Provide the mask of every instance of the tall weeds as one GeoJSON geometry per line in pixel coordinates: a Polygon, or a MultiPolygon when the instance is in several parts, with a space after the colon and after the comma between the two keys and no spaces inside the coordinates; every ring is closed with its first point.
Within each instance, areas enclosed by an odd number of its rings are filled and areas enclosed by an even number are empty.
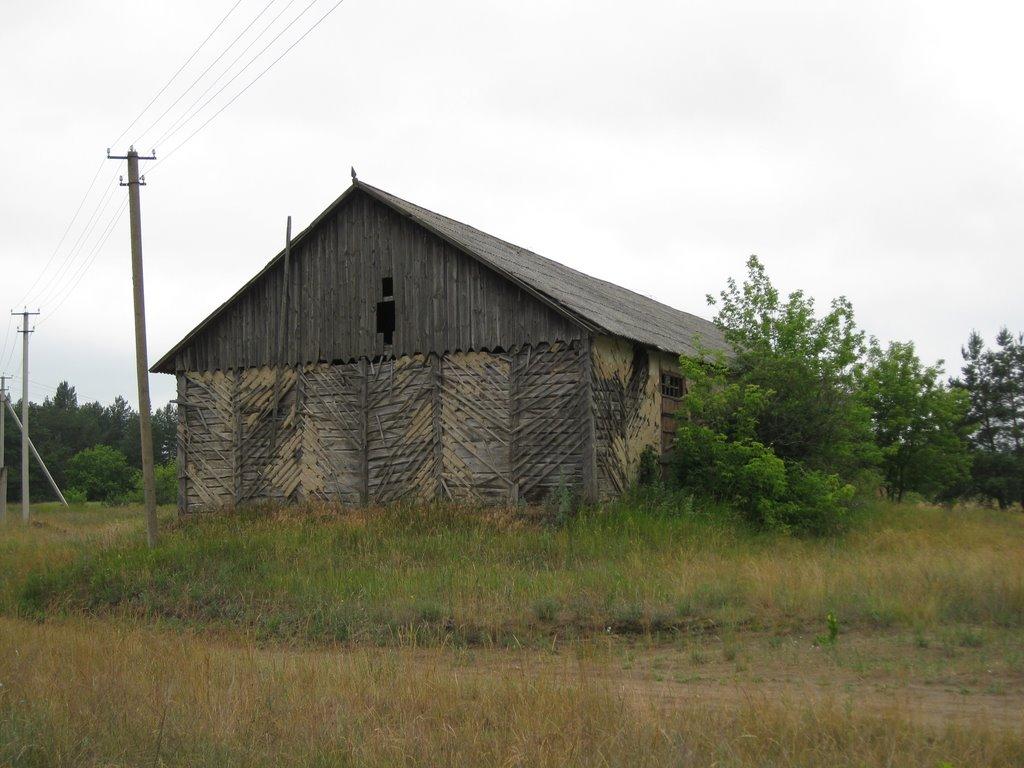
{"type": "Polygon", "coordinates": [[[29,545],[18,551],[11,539],[26,535],[11,528],[0,533],[0,546],[11,552],[0,609],[36,619],[61,613],[118,614],[204,627],[242,628],[255,637],[305,642],[515,644],[608,632],[661,634],[734,627],[819,631],[823,616],[832,610],[848,629],[956,625],[1024,626],[1024,520],[1010,512],[886,508],[843,539],[807,540],[753,533],[687,507],[682,498],[678,507],[623,504],[604,510],[584,510],[558,527],[536,524],[510,513],[441,507],[344,510],[327,507],[209,516],[175,526],[152,552],[119,536],[69,529],[54,544],[61,554],[51,560],[29,545]],[[85,535],[89,546],[70,543],[85,535]]]}

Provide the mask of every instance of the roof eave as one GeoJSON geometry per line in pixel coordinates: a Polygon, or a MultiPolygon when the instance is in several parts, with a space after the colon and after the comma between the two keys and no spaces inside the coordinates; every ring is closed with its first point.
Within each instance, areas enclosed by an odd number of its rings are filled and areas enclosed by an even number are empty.
{"type": "MultiPolygon", "coordinates": [[[[285,250],[283,249],[256,274],[189,332],[166,353],[149,369],[151,373],[175,373],[174,356],[200,333],[243,293],[278,263],[283,258],[285,250]]],[[[347,199],[357,187],[357,183],[353,183],[304,229],[291,240],[291,246],[295,247],[303,241],[313,229],[347,199]]]]}

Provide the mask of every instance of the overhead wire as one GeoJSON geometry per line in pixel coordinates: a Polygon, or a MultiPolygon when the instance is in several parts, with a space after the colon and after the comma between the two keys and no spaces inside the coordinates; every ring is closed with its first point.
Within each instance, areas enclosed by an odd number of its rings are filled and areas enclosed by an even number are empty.
{"type": "Polygon", "coordinates": [[[14,322],[14,316],[12,314],[8,316],[8,321],[7,330],[4,337],[3,345],[0,349],[0,358],[6,357],[1,370],[6,370],[13,354],[15,344],[11,343],[11,350],[8,354],[7,350],[8,342],[14,322]]]}
{"type": "Polygon", "coordinates": [[[111,206],[114,194],[118,187],[115,179],[119,174],[116,168],[98,202],[86,228],[82,230],[71,249],[66,255],[50,282],[39,295],[35,303],[41,305],[52,300],[54,295],[59,294],[66,275],[75,263],[99,222],[111,206]]]}
{"type": "MultiPolygon", "coordinates": [[[[109,210],[110,204],[109,192],[105,201],[101,198],[100,204],[94,210],[89,222],[83,229],[72,248],[65,257],[64,262],[58,270],[51,287],[45,292],[44,296],[47,301],[53,301],[60,297],[60,303],[63,303],[64,298],[61,294],[62,290],[72,282],[78,282],[74,276],[62,286],[61,282],[69,272],[69,266],[74,262],[76,257],[82,252],[82,247],[98,221],[109,210]]],[[[258,54],[251,61],[246,64],[246,68],[254,61],[287,30],[292,25],[303,15],[301,13],[287,26],[258,54]]],[[[270,5],[269,3],[254,18],[246,28],[251,28],[252,24],[262,16],[270,5]]],[[[263,30],[257,38],[265,34],[266,29],[273,25],[277,18],[281,18],[279,13],[267,28],[263,30]]],[[[307,11],[318,0],[313,0],[303,12],[307,11]]],[[[223,58],[223,53],[230,49],[230,45],[216,59],[223,58]]],[[[80,272],[76,271],[72,274],[77,276],[80,272]]],[[[285,10],[291,5],[291,1],[284,9],[285,10]]],[[[243,67],[239,74],[244,71],[245,67],[243,67]]],[[[89,256],[86,256],[86,260],[89,260],[89,256]]],[[[114,180],[112,175],[111,182],[114,180]]],[[[251,48],[251,45],[245,49],[251,48]]],[[[115,169],[115,176],[117,172],[115,169]]],[[[184,92],[187,93],[188,89],[184,92]]]]}
{"type": "Polygon", "coordinates": [[[114,147],[142,117],[146,112],[159,98],[203,48],[231,15],[243,0],[237,0],[228,11],[200,44],[164,85],[156,93],[143,109],[116,138],[108,146],[114,147]]]}
{"type": "MultiPolygon", "coordinates": [[[[138,114],[108,146],[114,146],[131,130],[204,48],[242,2],[242,0],[236,0],[202,41],[155,94],[138,114]]],[[[92,193],[106,158],[100,161],[87,189],[53,251],[30,285],[19,304],[24,304],[31,296],[32,292],[47,273],[60,251],[86,203],[92,193]]],[[[95,218],[105,213],[97,207],[82,225],[82,234],[88,231],[95,218]]],[[[74,249],[73,245],[71,251],[65,255],[65,261],[74,249]]]]}
{"type": "Polygon", "coordinates": [[[64,230],[57,244],[54,248],[46,262],[26,292],[19,304],[24,304],[35,287],[46,272],[59,251],[90,194],[103,167],[104,159],[99,163],[87,189],[70,220],[64,230]]]}
{"type": "Polygon", "coordinates": [[[238,41],[277,0],[270,0],[265,7],[254,16],[251,20],[221,52],[193,81],[157,118],[156,117],[135,142],[141,145],[141,140],[180,102],[231,49],[238,41]]]}
{"type": "MultiPolygon", "coordinates": [[[[200,112],[208,106],[254,63],[286,32],[320,0],[312,0],[286,25],[254,56],[222,86],[200,106],[196,113],[200,112]]],[[[264,73],[262,73],[219,109],[213,116],[214,118],[229,106],[257,80],[264,73]]],[[[188,119],[167,135],[163,140],[168,140],[184,127],[188,119]]],[[[212,120],[211,116],[196,132],[206,126],[212,120]]],[[[285,54],[291,49],[294,45],[285,50],[285,54]]],[[[171,153],[165,153],[164,159],[171,153]]]]}
{"type": "MultiPolygon", "coordinates": [[[[153,169],[165,161],[184,146],[265,75],[282,59],[314,30],[346,0],[337,0],[321,17],[252,80],[204,122],[184,140],[168,152],[163,154],[161,159],[154,164],[153,169]]],[[[297,20],[313,3],[295,18],[297,20]]],[[[263,54],[262,50],[253,60],[263,54]]],[[[280,37],[281,32],[274,39],[280,37]]]]}
{"type": "Polygon", "coordinates": [[[231,62],[192,102],[165,130],[156,141],[150,143],[154,146],[161,146],[164,140],[170,136],[172,132],[177,130],[180,124],[187,122],[202,108],[196,110],[196,105],[210,92],[235,65],[266,33],[294,3],[296,0],[290,0],[274,17],[242,50],[231,62]]]}
{"type": "MultiPolygon", "coordinates": [[[[98,205],[61,266],[48,299],[57,303],[47,314],[47,318],[54,316],[74,292],[99,255],[115,229],[127,206],[127,200],[123,201],[105,225],[84,258],[75,269],[69,272],[69,265],[83,252],[82,243],[88,241],[98,222],[109,209],[112,196],[109,190],[98,205]],[[67,279],[59,286],[62,273],[67,279]]],[[[300,43],[326,20],[345,0],[338,0],[251,80],[169,152],[163,154],[149,169],[150,174],[159,165],[187,144],[263,77],[300,43]]],[[[183,121],[179,118],[172,126],[173,130],[165,135],[164,139],[170,138],[217,98],[313,7],[319,0],[313,0],[304,8],[234,75],[197,109],[183,121]]],[[[290,1],[194,102],[192,107],[215,85],[276,22],[296,0],[290,1]]],[[[195,56],[239,4],[238,0],[217,26],[140,114],[113,143],[120,140],[195,56]]],[[[215,60],[214,65],[267,10],[275,0],[271,0],[249,24],[215,60]]],[[[212,64],[204,70],[204,75],[212,68],[212,64]]],[[[182,93],[188,93],[190,86],[182,93]]]]}
{"type": "Polygon", "coordinates": [[[59,300],[48,312],[45,318],[39,321],[39,325],[55,315],[74,292],[106,244],[124,213],[128,205],[127,199],[125,199],[110,218],[87,256],[78,269],[69,280],[63,295],[59,295],[59,300]]]}

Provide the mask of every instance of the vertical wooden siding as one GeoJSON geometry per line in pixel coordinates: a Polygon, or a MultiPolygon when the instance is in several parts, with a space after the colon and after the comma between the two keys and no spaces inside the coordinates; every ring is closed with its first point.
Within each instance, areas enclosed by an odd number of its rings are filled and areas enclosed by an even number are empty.
{"type": "MultiPolygon", "coordinates": [[[[290,304],[284,327],[289,338],[287,364],[296,365],[388,356],[401,357],[422,353],[520,347],[525,344],[580,338],[580,330],[574,323],[459,250],[360,191],[355,191],[343,205],[317,225],[314,231],[292,250],[289,280],[290,304]],[[376,329],[376,313],[384,276],[393,278],[396,318],[393,345],[387,349],[376,329]]],[[[248,287],[176,354],[176,371],[221,370],[267,366],[275,363],[275,335],[282,309],[283,264],[278,262],[248,287]]]]}

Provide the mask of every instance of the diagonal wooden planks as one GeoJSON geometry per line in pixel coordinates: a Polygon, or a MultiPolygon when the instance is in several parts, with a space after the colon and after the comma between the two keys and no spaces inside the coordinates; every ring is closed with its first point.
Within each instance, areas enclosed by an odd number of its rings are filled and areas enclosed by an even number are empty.
{"type": "Polygon", "coordinates": [[[619,492],[628,484],[630,447],[644,438],[645,368],[625,377],[599,359],[584,365],[586,352],[580,341],[532,344],[506,352],[474,351],[294,367],[183,374],[181,432],[183,508],[199,510],[254,500],[314,498],[352,503],[387,503],[402,499],[429,500],[438,497],[494,503],[541,502],[561,486],[580,487],[587,445],[586,414],[593,410],[599,476],[606,492],[619,492]],[[581,388],[581,371],[590,371],[592,388],[581,388]],[[593,390],[591,404],[580,395],[593,390]]]}

